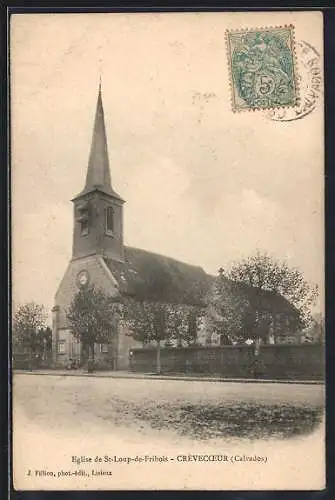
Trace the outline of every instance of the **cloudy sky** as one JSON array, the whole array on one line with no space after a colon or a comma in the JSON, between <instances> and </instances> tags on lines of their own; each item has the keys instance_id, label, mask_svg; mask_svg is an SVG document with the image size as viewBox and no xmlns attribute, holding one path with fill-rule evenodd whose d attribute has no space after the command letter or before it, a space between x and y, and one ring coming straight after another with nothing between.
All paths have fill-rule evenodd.
<instances>
[{"instance_id":1,"label":"cloudy sky","mask_svg":"<svg viewBox=\"0 0 335 500\"><path fill-rule=\"evenodd\" d=\"M306 40L322 52L322 20L318 13L264 13L246 14L207 13L203 14L155 14L17 15L12 17L11 36L13 255L13 285L15 302L34 300L52 308L54 295L70 258L72 249L72 206L70 199L82 189L86 173L100 73L102 77L102 88L113 186L125 200L125 244L157 252L200 266L211 273L235 260L251 254L258 248L301 268L307 279L322 284L323 276L323 112L321 103L313 113L300 120L284 123L271 121L263 112L246 112L234 114L231 110L228 67L224 33L227 28L242 28L294 23L297 40Z\"/></svg>"}]
</instances>

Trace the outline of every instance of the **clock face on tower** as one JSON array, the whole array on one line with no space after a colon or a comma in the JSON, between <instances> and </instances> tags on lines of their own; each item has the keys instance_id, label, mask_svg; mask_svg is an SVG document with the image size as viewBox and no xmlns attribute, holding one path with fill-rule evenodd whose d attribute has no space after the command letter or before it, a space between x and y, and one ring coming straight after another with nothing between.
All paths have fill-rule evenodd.
<instances>
[{"instance_id":1,"label":"clock face on tower","mask_svg":"<svg viewBox=\"0 0 335 500\"><path fill-rule=\"evenodd\" d=\"M88 271L84 270L83 270L79 272L77 276L77 281L79 286L82 287L86 286L89 282L89 275Z\"/></svg>"}]
</instances>

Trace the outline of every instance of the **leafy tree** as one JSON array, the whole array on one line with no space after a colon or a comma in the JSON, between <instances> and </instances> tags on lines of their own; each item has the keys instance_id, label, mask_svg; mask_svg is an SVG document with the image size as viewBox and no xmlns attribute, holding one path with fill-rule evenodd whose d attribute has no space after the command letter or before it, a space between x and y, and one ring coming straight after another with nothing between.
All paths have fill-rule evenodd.
<instances>
[{"instance_id":1,"label":"leafy tree","mask_svg":"<svg viewBox=\"0 0 335 500\"><path fill-rule=\"evenodd\" d=\"M306 328L302 330L306 340L313 343L325 343L325 322L322 313L315 313L310 324Z\"/></svg>"},{"instance_id":2,"label":"leafy tree","mask_svg":"<svg viewBox=\"0 0 335 500\"><path fill-rule=\"evenodd\" d=\"M212 288L209 293L207 300L206 318L209 330L222 336L225 344L229 344L236 338L242 335L243 328L247 319L247 313L250 307L249 303L241 293L240 287L233 282L225 278L222 271L216 279Z\"/></svg>"},{"instance_id":3,"label":"leafy tree","mask_svg":"<svg viewBox=\"0 0 335 500\"><path fill-rule=\"evenodd\" d=\"M168 337L167 318L168 315L167 308L164 304L144 301L137 301L133 299L128 299L125 301L124 316L128 323L129 328L132 330L134 339L145 343L154 341L156 344L156 372L161 373L161 342Z\"/></svg>"},{"instance_id":4,"label":"leafy tree","mask_svg":"<svg viewBox=\"0 0 335 500\"><path fill-rule=\"evenodd\" d=\"M167 330L166 335L168 342L176 339L178 347L181 347L186 344L191 345L196 342L197 334L197 328L198 308L194 306L174 305L165 305L167 311L166 326Z\"/></svg>"},{"instance_id":5,"label":"leafy tree","mask_svg":"<svg viewBox=\"0 0 335 500\"><path fill-rule=\"evenodd\" d=\"M52 345L52 331L50 327L45 327L47 328L42 328L38 330L37 337L37 346L38 356L42 359L46 357L48 352L51 353Z\"/></svg>"},{"instance_id":6,"label":"leafy tree","mask_svg":"<svg viewBox=\"0 0 335 500\"><path fill-rule=\"evenodd\" d=\"M195 344L197 339L198 325L198 312L196 307L191 307L188 309L187 318L187 330L186 335L185 337L189 345L193 345Z\"/></svg>"},{"instance_id":7,"label":"leafy tree","mask_svg":"<svg viewBox=\"0 0 335 500\"><path fill-rule=\"evenodd\" d=\"M178 347L181 347L185 338L187 331L187 325L185 319L185 308L182 306L174 305L166 306L167 313L166 318L166 337L168 341L177 341Z\"/></svg>"},{"instance_id":8,"label":"leafy tree","mask_svg":"<svg viewBox=\"0 0 335 500\"><path fill-rule=\"evenodd\" d=\"M117 319L119 312L119 305L114 298L106 294L103 290L92 285L81 289L76 293L66 314L70 329L72 333L82 344L84 348L88 350L90 359L94 365L94 343L109 343L116 332Z\"/></svg>"},{"instance_id":9,"label":"leafy tree","mask_svg":"<svg viewBox=\"0 0 335 500\"><path fill-rule=\"evenodd\" d=\"M35 357L40 347L41 341L40 342L41 332L46 326L47 315L43 306L34 302L30 302L19 306L14 314L13 323L13 334L12 338L13 342L13 349L22 347L28 349L30 354Z\"/></svg>"},{"instance_id":10,"label":"leafy tree","mask_svg":"<svg viewBox=\"0 0 335 500\"><path fill-rule=\"evenodd\" d=\"M321 312L320 314L315 314L313 318L313 323L312 323L315 329L315 341L320 343L324 343L325 341L325 319Z\"/></svg>"},{"instance_id":11,"label":"leafy tree","mask_svg":"<svg viewBox=\"0 0 335 500\"><path fill-rule=\"evenodd\" d=\"M253 288L256 292L256 302L253 306L257 315L261 309L262 291L268 291L286 298L289 303L295 307L299 316L299 322L304 325L308 324L311 319L311 307L315 302L318 292L318 286L307 282L299 269L290 266L285 262L278 261L266 253L261 253L259 250L256 254L233 264L228 271L220 270L223 276L237 284L246 285ZM259 317L255 319L256 323L260 325Z\"/></svg>"}]
</instances>

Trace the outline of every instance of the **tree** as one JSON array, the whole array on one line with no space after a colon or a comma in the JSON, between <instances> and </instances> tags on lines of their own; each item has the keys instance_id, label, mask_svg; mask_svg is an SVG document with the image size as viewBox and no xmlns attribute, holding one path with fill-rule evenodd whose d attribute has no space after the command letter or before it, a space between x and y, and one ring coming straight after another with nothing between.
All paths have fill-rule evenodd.
<instances>
[{"instance_id":1,"label":"tree","mask_svg":"<svg viewBox=\"0 0 335 500\"><path fill-rule=\"evenodd\" d=\"M295 307L298 315L300 325L307 325L311 320L311 307L315 302L318 292L318 286L310 283L305 280L300 270L293 267L289 267L285 261L278 261L266 253L262 253L257 250L256 254L233 264L228 271L221 270L222 275L237 284L245 285L255 290L256 303L254 308L256 313L260 315L261 309L260 305L262 298L262 291L267 291L284 297L289 303ZM260 324L259 318L256 318L256 323Z\"/></svg>"},{"instance_id":2,"label":"tree","mask_svg":"<svg viewBox=\"0 0 335 500\"><path fill-rule=\"evenodd\" d=\"M167 312L166 323L166 337L169 341L176 340L178 348L186 344L189 345L194 344L197 336L197 323L198 311L197 307L173 304L165 306Z\"/></svg>"},{"instance_id":3,"label":"tree","mask_svg":"<svg viewBox=\"0 0 335 500\"><path fill-rule=\"evenodd\" d=\"M35 357L40 345L40 339L39 332L46 327L46 323L47 315L43 306L34 302L29 302L18 307L14 315L13 322L13 346L23 347L24 349L28 349L31 356Z\"/></svg>"},{"instance_id":4,"label":"tree","mask_svg":"<svg viewBox=\"0 0 335 500\"><path fill-rule=\"evenodd\" d=\"M325 341L325 319L322 313L316 313L313 318L313 325L315 329L314 335L315 339L314 340L319 343L324 343Z\"/></svg>"},{"instance_id":5,"label":"tree","mask_svg":"<svg viewBox=\"0 0 335 500\"><path fill-rule=\"evenodd\" d=\"M48 351L51 355L52 343L52 331L50 327L45 327L47 328L42 328L38 330L37 337L37 350L39 358L46 360L48 355Z\"/></svg>"},{"instance_id":6,"label":"tree","mask_svg":"<svg viewBox=\"0 0 335 500\"><path fill-rule=\"evenodd\" d=\"M127 299L124 303L124 316L127 321L130 328L132 330L134 339L143 342L150 342L154 341L156 344L156 371L159 375L161 371L161 361L160 357L161 345L161 341L167 338L168 334L167 323L167 308L164 304L145 301L137 301L133 299Z\"/></svg>"},{"instance_id":7,"label":"tree","mask_svg":"<svg viewBox=\"0 0 335 500\"><path fill-rule=\"evenodd\" d=\"M325 343L325 323L324 318L322 313L315 313L310 324L306 328L302 330L306 341L314 343Z\"/></svg>"},{"instance_id":8,"label":"tree","mask_svg":"<svg viewBox=\"0 0 335 500\"><path fill-rule=\"evenodd\" d=\"M88 287L80 289L75 295L66 314L70 329L73 335L82 343L83 347L88 349L89 353L89 357L88 370L90 370L90 365L94 365L94 343L109 343L116 333L116 328L119 310L118 304L113 297L106 294L103 290L92 285Z\"/></svg>"},{"instance_id":9,"label":"tree","mask_svg":"<svg viewBox=\"0 0 335 500\"><path fill-rule=\"evenodd\" d=\"M245 325L248 310L250 305L241 292L240 288L233 282L225 278L222 271L215 280L214 284L209 293L207 300L206 317L209 328L212 332L220 335L226 345L230 343L235 339L241 336L243 328Z\"/></svg>"},{"instance_id":10,"label":"tree","mask_svg":"<svg viewBox=\"0 0 335 500\"><path fill-rule=\"evenodd\" d=\"M184 306L176 305L166 306L166 338L170 341L177 341L177 346L182 347L187 331L187 327L185 319L185 310Z\"/></svg>"},{"instance_id":11,"label":"tree","mask_svg":"<svg viewBox=\"0 0 335 500\"><path fill-rule=\"evenodd\" d=\"M188 343L188 345L193 345L195 344L197 340L198 326L198 312L196 307L193 306L188 309L187 316L187 329L185 337Z\"/></svg>"}]
</instances>

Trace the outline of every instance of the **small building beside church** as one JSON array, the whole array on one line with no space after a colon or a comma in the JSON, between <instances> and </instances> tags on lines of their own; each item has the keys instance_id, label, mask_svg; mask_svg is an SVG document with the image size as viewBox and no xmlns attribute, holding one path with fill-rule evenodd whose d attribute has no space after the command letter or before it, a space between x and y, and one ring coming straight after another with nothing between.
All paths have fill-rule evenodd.
<instances>
[{"instance_id":1,"label":"small building beside church","mask_svg":"<svg viewBox=\"0 0 335 500\"><path fill-rule=\"evenodd\" d=\"M85 358L82 345L70 332L66 317L66 311L78 289L94 284L116 299L126 295L136 299L167 304L174 308L182 309L186 313L191 307L199 312L197 322L197 338L200 345L220 345L220 337L207 331L203 313L205 305L204 299L215 280L214 276L209 275L200 267L184 263L172 258L124 245L123 209L125 201L115 190L112 185L107 144L102 95L100 85L98 94L91 147L88 162L85 186L82 191L73 198L73 235L72 256L56 293L53 311L53 334L52 338L53 364L57 366L67 366L71 359L77 363L83 362ZM95 345L95 361L106 369L123 370L129 368L129 354L132 349L143 346L135 340L121 316L117 323L117 333L107 345ZM279 315L282 308L282 302L279 308Z\"/></svg>"}]
</instances>

